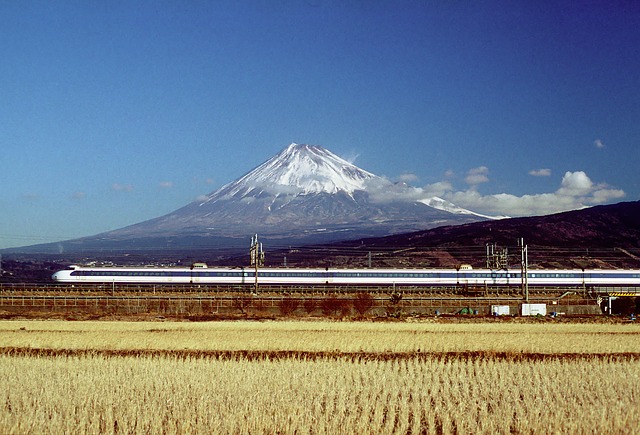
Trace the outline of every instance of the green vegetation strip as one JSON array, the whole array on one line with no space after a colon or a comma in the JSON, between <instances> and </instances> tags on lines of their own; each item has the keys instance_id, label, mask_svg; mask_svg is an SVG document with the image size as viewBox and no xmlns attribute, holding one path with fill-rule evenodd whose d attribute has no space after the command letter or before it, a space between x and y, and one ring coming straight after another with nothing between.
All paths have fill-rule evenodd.
<instances>
[{"instance_id":1,"label":"green vegetation strip","mask_svg":"<svg viewBox=\"0 0 640 435\"><path fill-rule=\"evenodd\" d=\"M601 353L549 353L527 352L473 351L422 352L374 352L360 351L354 352L324 351L274 350L199 350L131 349L114 350L110 349L65 349L18 347L0 347L0 355L23 357L88 357L101 356L106 358L123 357L165 357L179 359L186 359L207 358L223 360L271 361L293 359L310 361L338 359L350 361L382 361L405 360L422 360L435 359L443 361L454 360L464 361L483 360L520 362L531 361L584 360L629 361L640 361L640 353L636 352Z\"/></svg>"}]
</instances>

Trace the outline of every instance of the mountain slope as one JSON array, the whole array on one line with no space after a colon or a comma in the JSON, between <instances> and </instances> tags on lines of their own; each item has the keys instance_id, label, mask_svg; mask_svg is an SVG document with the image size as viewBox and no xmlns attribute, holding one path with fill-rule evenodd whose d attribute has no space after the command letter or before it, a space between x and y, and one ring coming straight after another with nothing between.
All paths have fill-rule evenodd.
<instances>
[{"instance_id":1,"label":"mountain slope","mask_svg":"<svg viewBox=\"0 0 640 435\"><path fill-rule=\"evenodd\" d=\"M226 185L207 196L205 200L192 203L167 215L105 234L112 240L159 236L170 237L184 235L246 239L253 233L259 233L267 239L287 244L353 238L397 233L443 225L470 222L481 218L470 213L453 213L416 201L403 200L402 187L359 168L321 147L308 145L291 144L280 153L237 180ZM377 192L390 189L398 192L397 198L378 198Z\"/></svg>"},{"instance_id":2,"label":"mountain slope","mask_svg":"<svg viewBox=\"0 0 640 435\"><path fill-rule=\"evenodd\" d=\"M80 249L100 249L123 250L207 248L211 249L245 247L252 234L258 233L273 246L288 246L387 235L476 221L486 218L435 198L415 198L415 191L403 184L398 184L363 170L319 146L291 144L276 155L240 178L211 193L203 200L194 202L164 216L91 237L56 244L57 249L67 250Z\"/></svg>"}]
</instances>

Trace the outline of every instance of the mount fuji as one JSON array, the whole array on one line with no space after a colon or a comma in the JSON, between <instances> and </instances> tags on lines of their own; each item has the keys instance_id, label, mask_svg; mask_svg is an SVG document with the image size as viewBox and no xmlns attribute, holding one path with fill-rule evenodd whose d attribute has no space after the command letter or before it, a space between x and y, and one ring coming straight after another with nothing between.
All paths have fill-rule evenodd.
<instances>
[{"instance_id":1,"label":"mount fuji","mask_svg":"<svg viewBox=\"0 0 640 435\"><path fill-rule=\"evenodd\" d=\"M320 146L293 143L274 156L245 175L199 200L166 215L116 230L90 237L57 243L58 247L66 251L103 249L122 250L207 248L208 249L245 247L253 234L257 232L270 248L381 236L428 229L440 226L462 224L489 218L458 207L439 198L420 198L420 191L403 183L395 183L359 168Z\"/></svg>"}]
</instances>

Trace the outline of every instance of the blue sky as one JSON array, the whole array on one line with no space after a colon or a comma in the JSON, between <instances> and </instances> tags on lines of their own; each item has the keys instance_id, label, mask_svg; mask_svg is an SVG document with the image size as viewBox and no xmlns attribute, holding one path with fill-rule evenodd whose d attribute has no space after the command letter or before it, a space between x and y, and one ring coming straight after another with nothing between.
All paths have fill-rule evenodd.
<instances>
[{"instance_id":1,"label":"blue sky","mask_svg":"<svg viewBox=\"0 0 640 435\"><path fill-rule=\"evenodd\" d=\"M640 200L640 2L323 1L48 1L0 2L0 240L0 248L89 236L166 214L239 177L294 142L321 145L370 172L409 184L478 212L514 216L543 214L591 205Z\"/></svg>"}]
</instances>

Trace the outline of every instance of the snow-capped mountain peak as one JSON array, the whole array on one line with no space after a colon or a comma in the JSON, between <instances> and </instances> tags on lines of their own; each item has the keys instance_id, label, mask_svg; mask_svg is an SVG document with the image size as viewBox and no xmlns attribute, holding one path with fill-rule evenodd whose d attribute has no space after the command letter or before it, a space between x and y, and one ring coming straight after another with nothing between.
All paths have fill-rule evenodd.
<instances>
[{"instance_id":1,"label":"snow-capped mountain peak","mask_svg":"<svg viewBox=\"0 0 640 435\"><path fill-rule=\"evenodd\" d=\"M169 214L107 233L114 240L141 240L150 244L163 239L169 244L179 239L185 242L206 239L216 243L237 245L247 234L259 233L269 239L290 245L294 243L314 243L395 234L481 220L481 217L438 198L423 199L420 189L392 182L361 169L320 146L294 144L288 146L278 154L238 179L209 194L204 201L193 202Z\"/></svg>"},{"instance_id":2,"label":"snow-capped mountain peak","mask_svg":"<svg viewBox=\"0 0 640 435\"><path fill-rule=\"evenodd\" d=\"M490 216L477 213L460 207L450 202L438 197L431 197L431 198L420 200L418 201L431 207L441 210L446 211L453 214L466 215L471 215L479 217L485 219L503 219L507 216Z\"/></svg>"},{"instance_id":3,"label":"snow-capped mountain peak","mask_svg":"<svg viewBox=\"0 0 640 435\"><path fill-rule=\"evenodd\" d=\"M364 190L367 181L378 177L346 161L323 147L312 145L292 143L278 154L257 167L239 179L224 186L210 196L207 202L215 198L254 196L263 192L276 195L293 195L323 193L335 194L341 191L350 195L357 190Z\"/></svg>"}]
</instances>

